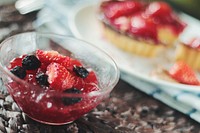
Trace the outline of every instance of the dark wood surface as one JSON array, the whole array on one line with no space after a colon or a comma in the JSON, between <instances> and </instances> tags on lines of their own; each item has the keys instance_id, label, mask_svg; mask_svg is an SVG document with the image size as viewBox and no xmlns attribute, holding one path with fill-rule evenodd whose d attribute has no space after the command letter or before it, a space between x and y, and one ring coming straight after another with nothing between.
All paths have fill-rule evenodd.
<instances>
[{"instance_id":1,"label":"dark wood surface","mask_svg":"<svg viewBox=\"0 0 200 133\"><path fill-rule=\"evenodd\" d=\"M125 82L120 80L116 87L112 91L110 98L104 101L96 108L89 113L72 123L67 125L59 126L51 126L42 124L34 121L29 118L22 112L21 112L12 99L6 91L3 86L1 87L0 100L0 133L3 132L13 133L17 132L26 133L28 132L33 133L135 133L164 133L162 132L170 133L174 132L175 133L196 133L200 132L200 125L196 122L185 115L171 108L147 95L139 91ZM6 6L0 7L0 17L5 19L0 19L0 40L3 40L4 38L12 35L18 33L31 30L34 30L32 24L36 14L29 14L25 16L20 15L15 9L13 5ZM2 33L3 29L7 29L7 32Z\"/></svg>"}]
</instances>

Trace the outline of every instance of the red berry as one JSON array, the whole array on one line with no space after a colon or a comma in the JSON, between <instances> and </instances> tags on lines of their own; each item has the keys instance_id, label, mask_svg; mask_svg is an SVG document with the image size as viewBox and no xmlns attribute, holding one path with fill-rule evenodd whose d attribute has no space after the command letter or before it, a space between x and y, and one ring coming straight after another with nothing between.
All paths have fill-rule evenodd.
<instances>
[{"instance_id":1,"label":"red berry","mask_svg":"<svg viewBox=\"0 0 200 133\"><path fill-rule=\"evenodd\" d=\"M112 2L107 2L101 5L103 6L101 7L105 15L108 19L112 19L122 16L130 15L131 14L141 10L143 8L143 4L142 2L130 1L122 1L118 2L120 1L115 2L111 1Z\"/></svg>"},{"instance_id":2,"label":"red berry","mask_svg":"<svg viewBox=\"0 0 200 133\"><path fill-rule=\"evenodd\" d=\"M97 78L95 73L93 72L95 71L91 71L90 73L89 71L89 74L84 80L85 83L93 83L98 84Z\"/></svg>"},{"instance_id":3,"label":"red berry","mask_svg":"<svg viewBox=\"0 0 200 133\"><path fill-rule=\"evenodd\" d=\"M50 64L52 62L62 63L62 62L66 61L66 59L67 57L60 54L56 51L50 51L36 50L36 55L41 62L46 64Z\"/></svg>"},{"instance_id":4,"label":"red berry","mask_svg":"<svg viewBox=\"0 0 200 133\"><path fill-rule=\"evenodd\" d=\"M64 56L60 54L56 51L47 51L37 50L36 53L36 55L42 63L41 67L44 71L45 66L49 65L51 62L55 62L58 63L67 68L67 69L72 71L73 69L73 65L81 66L81 63L77 60L75 60L67 56Z\"/></svg>"},{"instance_id":5,"label":"red berry","mask_svg":"<svg viewBox=\"0 0 200 133\"><path fill-rule=\"evenodd\" d=\"M83 88L82 92L87 93L94 91L98 91L99 89L97 85L93 83L86 83L85 86L85 88Z\"/></svg>"},{"instance_id":6,"label":"red berry","mask_svg":"<svg viewBox=\"0 0 200 133\"><path fill-rule=\"evenodd\" d=\"M130 17L125 16L121 16L121 17L116 18L112 20L110 20L110 23L115 29L120 30L125 32L126 31L130 28Z\"/></svg>"},{"instance_id":7,"label":"red berry","mask_svg":"<svg viewBox=\"0 0 200 133\"><path fill-rule=\"evenodd\" d=\"M74 78L67 69L63 66L57 63L54 63L54 62L50 64L47 68L46 74L48 75L48 81L50 85L50 87L51 87L56 90L60 90L60 91L68 89L73 87L75 81Z\"/></svg>"},{"instance_id":8,"label":"red berry","mask_svg":"<svg viewBox=\"0 0 200 133\"><path fill-rule=\"evenodd\" d=\"M145 13L151 18L152 18L156 19L154 21L157 23L173 23L174 21L174 17L172 12L172 8L165 2L152 2L146 9Z\"/></svg>"},{"instance_id":9,"label":"red berry","mask_svg":"<svg viewBox=\"0 0 200 133\"><path fill-rule=\"evenodd\" d=\"M152 23L154 22L150 19L144 18L142 14L140 12L139 14L132 16L131 20L131 24L130 33L134 35L132 36L141 37L145 39L149 39L153 40L157 42L158 38L157 40L157 28L155 23Z\"/></svg>"},{"instance_id":10,"label":"red berry","mask_svg":"<svg viewBox=\"0 0 200 133\"><path fill-rule=\"evenodd\" d=\"M170 76L179 82L184 84L195 85L200 85L200 83L196 75L195 76L195 72L185 63L186 62L181 61L177 62L171 67L169 71L169 75L172 75Z\"/></svg>"},{"instance_id":11,"label":"red berry","mask_svg":"<svg viewBox=\"0 0 200 133\"><path fill-rule=\"evenodd\" d=\"M74 87L78 89L81 89L85 87L85 84L84 79L75 75L74 76L75 80Z\"/></svg>"},{"instance_id":12,"label":"red berry","mask_svg":"<svg viewBox=\"0 0 200 133\"><path fill-rule=\"evenodd\" d=\"M22 60L26 55L22 56L21 56L17 58L16 58L11 61L9 67L8 65L8 69L11 69L15 67L16 66L22 66Z\"/></svg>"},{"instance_id":13,"label":"red berry","mask_svg":"<svg viewBox=\"0 0 200 133\"><path fill-rule=\"evenodd\" d=\"M71 72L73 71L74 66L82 66L82 63L81 65L80 61L70 58L69 57L69 61L65 63L60 63L65 67Z\"/></svg>"}]
</instances>

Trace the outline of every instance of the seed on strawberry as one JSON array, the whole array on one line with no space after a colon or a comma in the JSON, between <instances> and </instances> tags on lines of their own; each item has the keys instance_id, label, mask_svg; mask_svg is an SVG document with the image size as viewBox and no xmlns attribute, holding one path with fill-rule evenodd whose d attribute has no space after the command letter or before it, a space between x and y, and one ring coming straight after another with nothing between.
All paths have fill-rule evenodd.
<instances>
[{"instance_id":1,"label":"seed on strawberry","mask_svg":"<svg viewBox=\"0 0 200 133\"><path fill-rule=\"evenodd\" d=\"M40 67L41 63L35 55L28 55L24 57L22 61L22 65L24 69L25 68L27 70L34 70Z\"/></svg>"},{"instance_id":2,"label":"seed on strawberry","mask_svg":"<svg viewBox=\"0 0 200 133\"><path fill-rule=\"evenodd\" d=\"M47 70L46 73L48 76L48 81L50 85L50 87L51 87L56 90L61 90L61 91L66 89L68 88L72 88L72 85L73 87L75 80L74 82L74 78L66 68L58 63L52 62L54 63L52 63L47 66Z\"/></svg>"},{"instance_id":3,"label":"seed on strawberry","mask_svg":"<svg viewBox=\"0 0 200 133\"><path fill-rule=\"evenodd\" d=\"M26 71L23 67L19 66L15 66L14 68L9 71L11 72L18 77L22 79L24 79L26 75Z\"/></svg>"},{"instance_id":4,"label":"seed on strawberry","mask_svg":"<svg viewBox=\"0 0 200 133\"><path fill-rule=\"evenodd\" d=\"M48 80L48 75L47 75L44 73L40 73L36 75L36 79L38 84L40 84L42 86L48 86L49 85Z\"/></svg>"},{"instance_id":5,"label":"seed on strawberry","mask_svg":"<svg viewBox=\"0 0 200 133\"><path fill-rule=\"evenodd\" d=\"M178 62L177 62L170 68L169 73L170 76L179 82L184 84L195 85L200 85L200 83L196 75L195 74L195 73L190 66L188 66L185 62L181 61L180 61Z\"/></svg>"},{"instance_id":6,"label":"seed on strawberry","mask_svg":"<svg viewBox=\"0 0 200 133\"><path fill-rule=\"evenodd\" d=\"M69 105L77 103L81 101L82 99L83 98L75 97L64 97L63 96L62 101L64 105ZM80 94L81 94L81 91L79 89L73 88L72 88L65 90L64 93Z\"/></svg>"},{"instance_id":7,"label":"seed on strawberry","mask_svg":"<svg viewBox=\"0 0 200 133\"><path fill-rule=\"evenodd\" d=\"M77 75L78 76L82 78L86 78L88 76L89 72L88 72L86 68L85 70L85 68L81 66L82 67L76 66L74 66L73 70Z\"/></svg>"}]
</instances>

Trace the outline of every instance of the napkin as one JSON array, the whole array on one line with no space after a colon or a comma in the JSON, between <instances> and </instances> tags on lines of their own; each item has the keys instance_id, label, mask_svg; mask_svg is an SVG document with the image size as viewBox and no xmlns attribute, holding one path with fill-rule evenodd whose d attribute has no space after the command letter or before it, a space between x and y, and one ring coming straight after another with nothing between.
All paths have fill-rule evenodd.
<instances>
[{"instance_id":1,"label":"napkin","mask_svg":"<svg viewBox=\"0 0 200 133\"><path fill-rule=\"evenodd\" d=\"M139 79L133 75L131 75L128 73L121 71L121 79L122 79L139 90L149 95L175 109L187 115L198 122L200 122L200 93L197 93L179 90L180 89L172 88L166 89L160 88L156 85ZM35 25L39 31L46 32L50 32L64 35L68 35L73 36L73 35L69 28L69 22L68 24L69 17L71 12L70 12L74 5L79 4L85 2L98 2L94 0L93 1L89 0L79 1L77 0L72 2L64 0L65 1L59 1L51 0L46 3L45 8L41 10L35 23Z\"/></svg>"}]
</instances>

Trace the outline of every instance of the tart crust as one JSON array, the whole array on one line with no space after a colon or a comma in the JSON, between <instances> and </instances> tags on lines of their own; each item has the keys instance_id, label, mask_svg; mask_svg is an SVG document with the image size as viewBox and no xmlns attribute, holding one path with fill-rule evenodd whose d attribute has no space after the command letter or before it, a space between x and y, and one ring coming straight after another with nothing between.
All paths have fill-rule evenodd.
<instances>
[{"instance_id":1,"label":"tart crust","mask_svg":"<svg viewBox=\"0 0 200 133\"><path fill-rule=\"evenodd\" d=\"M132 37L130 37L122 33L117 32L106 25L104 24L102 24L103 28L104 36L113 44L127 52L135 54L146 57L154 57L164 49L165 45L161 44L154 44L154 42L149 40L150 41L142 40L137 40Z\"/></svg>"},{"instance_id":2,"label":"tart crust","mask_svg":"<svg viewBox=\"0 0 200 133\"><path fill-rule=\"evenodd\" d=\"M165 46L172 47L176 41L178 37L178 35L173 32L173 30L168 27L162 26L163 27L159 27L158 30L158 37L159 41L163 43L164 44L168 44Z\"/></svg>"}]
</instances>

